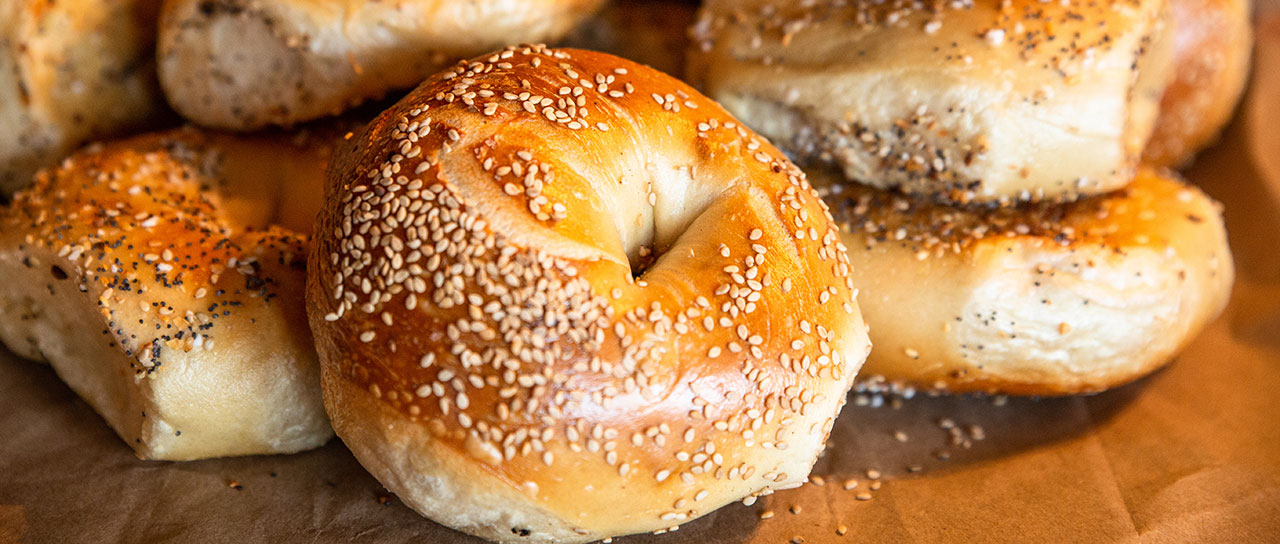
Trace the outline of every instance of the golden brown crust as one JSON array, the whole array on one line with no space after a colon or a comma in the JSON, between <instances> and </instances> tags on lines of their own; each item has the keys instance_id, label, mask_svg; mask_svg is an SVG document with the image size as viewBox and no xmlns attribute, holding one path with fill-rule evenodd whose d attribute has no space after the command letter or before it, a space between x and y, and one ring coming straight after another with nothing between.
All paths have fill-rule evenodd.
<instances>
[{"instance_id":1,"label":"golden brown crust","mask_svg":"<svg viewBox=\"0 0 1280 544\"><path fill-rule=\"evenodd\" d=\"M190 131L188 139L208 150L209 169L216 171L220 187L219 195L223 209L244 227L262 229L275 225L309 236L323 202L325 172L334 152L349 137L364 124L353 115L313 122L294 129L268 129L250 134L209 131Z\"/></svg>"},{"instance_id":2,"label":"golden brown crust","mask_svg":"<svg viewBox=\"0 0 1280 544\"><path fill-rule=\"evenodd\" d=\"M1252 43L1249 0L1170 0L1175 32L1174 77L1161 100L1159 116L1153 133L1143 154L1143 161L1159 166L1181 166L1188 162L1196 152L1210 144L1229 120L1243 92L1249 71Z\"/></svg>"},{"instance_id":3,"label":"golden brown crust","mask_svg":"<svg viewBox=\"0 0 1280 544\"><path fill-rule=\"evenodd\" d=\"M27 357L47 359L72 388L82 395L143 458L180 460L216 456L300 451L322 444L331 434L320 401L317 366L302 308L306 240L282 228L246 229L242 220L229 214L217 193L225 181L218 145L195 131L175 131L91 147L38 176L35 186L18 194L12 205L0 212L0 307L0 336L10 348Z\"/></svg>"},{"instance_id":4,"label":"golden brown crust","mask_svg":"<svg viewBox=\"0 0 1280 544\"><path fill-rule=\"evenodd\" d=\"M1141 377L1164 364L1223 309L1230 291L1234 271L1219 209L1207 196L1174 177L1144 168L1130 185L1116 193L1083 199L1069 204L1039 204L1020 208L964 209L924 204L884 191L817 181L836 176L814 177L842 225L862 305L876 349L870 356L863 375L919 387L1031 395L1057 395L1100 391Z\"/></svg>"},{"instance_id":5,"label":"golden brown crust","mask_svg":"<svg viewBox=\"0 0 1280 544\"><path fill-rule=\"evenodd\" d=\"M1168 81L1171 52L1164 0L1107 0L1095 2L1044 2L1036 0L971 0L933 3L864 0L801 2L774 0L709 0L701 8L689 60L690 80L744 121L804 161L836 164L848 178L881 188L892 188L955 202L1067 199L1114 190L1128 182L1152 127L1160 94Z\"/></svg>"},{"instance_id":6,"label":"golden brown crust","mask_svg":"<svg viewBox=\"0 0 1280 544\"><path fill-rule=\"evenodd\" d=\"M475 60L433 77L369 125L334 161L309 271L308 306L329 392L351 385L397 411L407 427L387 440L429 432L428 451L352 446L395 458L361 458L367 466L412 466L412 458L461 456L486 476L462 481L457 471L443 470L430 477L466 488L493 486L524 491L527 501L505 505L409 503L433 519L493 539L513 539L508 527L476 527L463 518L483 509L535 517L558 531L532 534L522 541L587 540L673 526L734 500L803 481L868 347L843 250L828 211L796 167L712 102L673 78L625 60L599 53L528 45ZM326 400L340 436L367 434L380 419L330 395ZM380 476L389 487L415 477L389 469ZM392 487L403 497L423 494Z\"/></svg>"},{"instance_id":7,"label":"golden brown crust","mask_svg":"<svg viewBox=\"0 0 1280 544\"><path fill-rule=\"evenodd\" d=\"M127 0L104 2L93 0L12 0L0 3L0 126L0 197L30 184L36 171L53 164L89 140L120 135L152 125L168 114L156 80L154 59L155 25L160 0Z\"/></svg>"},{"instance_id":8,"label":"golden brown crust","mask_svg":"<svg viewBox=\"0 0 1280 544\"><path fill-rule=\"evenodd\" d=\"M270 125L290 126L299 122L337 114L357 104L419 83L423 78L457 60L515 42L558 39L602 4L603 0L218 0L170 0L165 3L159 27L158 57L160 81L171 104L185 117L200 125L235 130L250 130Z\"/></svg>"}]
</instances>

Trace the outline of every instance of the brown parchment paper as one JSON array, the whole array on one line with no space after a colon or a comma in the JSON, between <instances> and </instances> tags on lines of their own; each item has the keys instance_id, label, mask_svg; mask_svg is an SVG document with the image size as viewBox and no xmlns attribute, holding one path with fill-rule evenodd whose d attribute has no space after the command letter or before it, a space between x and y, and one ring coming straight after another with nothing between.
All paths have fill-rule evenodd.
<instances>
[{"instance_id":1,"label":"brown parchment paper","mask_svg":"<svg viewBox=\"0 0 1280 544\"><path fill-rule=\"evenodd\" d=\"M731 505L668 534L615 538L618 543L937 542L1047 541L1054 542L1280 542L1280 8L1280 0L1268 0L1257 12L1276 15L1260 25L1253 86L1239 116L1217 146L1202 155L1186 176L1223 202L1239 274L1229 308L1171 366L1135 384L1095 396L1044 400L949 397L898 399L852 395L811 484L762 499L752 506ZM65 387L46 365L19 360L0 349L0 542L479 542L419 517L382 489L337 440L318 450L297 455L172 463L139 461L88 406Z\"/></svg>"}]
</instances>

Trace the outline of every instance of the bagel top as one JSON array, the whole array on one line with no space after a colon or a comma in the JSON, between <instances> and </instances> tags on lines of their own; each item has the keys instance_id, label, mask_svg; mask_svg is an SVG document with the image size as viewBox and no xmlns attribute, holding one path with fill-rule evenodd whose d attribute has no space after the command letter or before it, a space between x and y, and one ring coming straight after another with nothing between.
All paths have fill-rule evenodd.
<instances>
[{"instance_id":1,"label":"bagel top","mask_svg":"<svg viewBox=\"0 0 1280 544\"><path fill-rule=\"evenodd\" d=\"M820 197L785 156L687 85L648 68L604 53L521 46L459 65L430 79L352 138L331 166L324 209L318 220L309 272L308 307L324 370L327 405L337 431L371 472L414 507L438 521L485 537L509 540L524 522L535 537L576 541L669 527L749 495L803 483L868 347L838 231ZM504 494L498 506L475 498L477 493ZM431 481L429 492L406 482ZM427 472L433 462L451 467Z\"/></svg>"},{"instance_id":2,"label":"bagel top","mask_svg":"<svg viewBox=\"0 0 1280 544\"><path fill-rule=\"evenodd\" d=\"M1113 190L1132 179L1137 160L1151 132L1160 95L1170 76L1171 49L1164 0L1101 0L1093 2L1044 2L1037 0L962 0L932 3L858 0L807 2L768 0L709 0L701 9L689 62L690 79L749 125L802 159L835 162L850 179L882 188L894 188L956 202L1061 199Z\"/></svg>"},{"instance_id":3,"label":"bagel top","mask_svg":"<svg viewBox=\"0 0 1280 544\"><path fill-rule=\"evenodd\" d=\"M94 144L37 176L36 184L15 196L14 202L0 213L3 247L17 255L56 256L54 276L73 276L89 292L99 293L101 311L120 326L112 338L127 355L136 355L156 345L189 351L212 338L239 313L250 319L259 306L270 306L284 284L296 284L294 276L305 260L308 245L304 236L268 224L269 217L248 208L225 207L220 193L225 184L224 161L217 139L186 129L135 137L108 144ZM155 328L163 334L127 334L140 315L148 318L143 330ZM137 370L151 372L147 357L140 357Z\"/></svg>"}]
</instances>

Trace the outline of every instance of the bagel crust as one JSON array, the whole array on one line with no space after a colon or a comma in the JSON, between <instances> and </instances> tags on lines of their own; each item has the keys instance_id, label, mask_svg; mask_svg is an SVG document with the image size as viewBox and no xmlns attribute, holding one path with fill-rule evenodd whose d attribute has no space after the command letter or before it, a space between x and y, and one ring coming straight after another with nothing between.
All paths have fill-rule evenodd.
<instances>
[{"instance_id":1,"label":"bagel crust","mask_svg":"<svg viewBox=\"0 0 1280 544\"><path fill-rule=\"evenodd\" d=\"M160 82L172 106L185 117L201 125L234 130L250 130L269 125L288 125L337 113L393 90L412 87L430 74L458 60L514 42L558 39L595 10L604 0L168 0L161 15L157 55Z\"/></svg>"},{"instance_id":2,"label":"bagel crust","mask_svg":"<svg viewBox=\"0 0 1280 544\"><path fill-rule=\"evenodd\" d=\"M306 323L303 299L307 246L303 237L283 229L249 230L227 213L215 189L223 183L218 148L194 131L177 131L88 148L39 175L33 187L17 194L12 205L0 211L0 329L0 340L21 357L47 360L62 379L86 400L142 459L185 460L221 456L295 452L320 446L332 435L321 401L318 366Z\"/></svg>"},{"instance_id":3,"label":"bagel crust","mask_svg":"<svg viewBox=\"0 0 1280 544\"><path fill-rule=\"evenodd\" d=\"M309 268L308 309L322 363L325 402L338 434L369 471L410 506L438 522L501 542L587 542L615 535L668 529L734 501L803 483L869 347L837 230L826 207L798 168L691 87L646 67L602 53L522 45L465 63L429 79L352 139L333 163Z\"/></svg>"},{"instance_id":4,"label":"bagel crust","mask_svg":"<svg viewBox=\"0 0 1280 544\"><path fill-rule=\"evenodd\" d=\"M120 135L152 125L167 112L155 77L154 32L160 0L4 0L0 5L0 116L0 197L29 185L37 170L52 165L89 140Z\"/></svg>"},{"instance_id":5,"label":"bagel crust","mask_svg":"<svg viewBox=\"0 0 1280 544\"><path fill-rule=\"evenodd\" d=\"M1064 204L1041 204L1015 209L960 209L918 203L904 197L860 186L825 183L815 172L814 183L821 187L842 226L864 312L875 346L862 375L924 388L1026 395L1057 395L1096 392L1134 380L1164 365L1225 307L1233 280L1233 266L1218 205L1198 190L1174 177L1144 167L1130 185L1115 193Z\"/></svg>"},{"instance_id":6,"label":"bagel crust","mask_svg":"<svg viewBox=\"0 0 1280 544\"><path fill-rule=\"evenodd\" d=\"M892 188L955 203L1062 200L1114 190L1129 182L1152 129L1160 97L1170 77L1172 50L1165 0L1101 0L1094 2L1045 2L1037 0L960 0L934 3L858 0L799 2L772 0L709 0L701 7L688 63L690 80L740 118L802 162L835 164L848 178L880 188Z\"/></svg>"}]
</instances>

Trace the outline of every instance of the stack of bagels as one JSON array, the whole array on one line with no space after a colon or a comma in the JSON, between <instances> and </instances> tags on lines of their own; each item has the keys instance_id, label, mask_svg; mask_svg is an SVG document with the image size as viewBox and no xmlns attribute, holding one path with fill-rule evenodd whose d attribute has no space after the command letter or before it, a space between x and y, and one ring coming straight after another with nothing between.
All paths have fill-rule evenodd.
<instances>
[{"instance_id":1,"label":"stack of bagels","mask_svg":"<svg viewBox=\"0 0 1280 544\"><path fill-rule=\"evenodd\" d=\"M142 458L175 460L304 451L338 435L366 469L417 512L453 528L498 542L586 542L640 532L665 532L725 505L804 484L857 378L941 391L1044 395L1096 392L1137 379L1168 361L1224 308L1234 276L1218 204L1170 172L1215 138L1239 98L1249 59L1248 0L995 1L713 0L693 4L618 3L593 16L603 0L436 1L134 0L103 6L0 0L15 23L1 32L0 113L17 127L0 151L0 268L0 341L22 357L46 361ZM188 126L121 138L143 127L165 127L176 113ZM601 51L527 44L565 38ZM645 64L683 71L691 85Z\"/></svg>"},{"instance_id":2,"label":"stack of bagels","mask_svg":"<svg viewBox=\"0 0 1280 544\"><path fill-rule=\"evenodd\" d=\"M690 62L690 80L807 166L839 221L874 348L863 375L914 388L1044 395L1095 392L1133 380L1164 364L1224 308L1234 276L1218 205L1162 167L1185 162L1223 127L1241 92L1250 54L1247 1L1145 0L1094 2L983 0L932 3L840 1L795 3L764 0L707 0L699 12Z\"/></svg>"}]
</instances>

